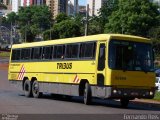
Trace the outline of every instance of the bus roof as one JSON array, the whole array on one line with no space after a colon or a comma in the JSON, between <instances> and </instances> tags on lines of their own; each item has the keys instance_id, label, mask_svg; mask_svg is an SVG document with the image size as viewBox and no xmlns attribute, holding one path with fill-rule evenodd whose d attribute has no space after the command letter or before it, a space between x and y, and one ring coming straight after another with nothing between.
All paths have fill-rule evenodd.
<instances>
[{"instance_id":1,"label":"bus roof","mask_svg":"<svg viewBox=\"0 0 160 120\"><path fill-rule=\"evenodd\" d=\"M131 35L117 34L97 34L99 35L83 36L79 37L67 38L61 39L51 40L45 41L35 42L29 43L15 44L11 47L14 48L18 48L33 47L44 46L58 44L63 44L72 43L90 41L103 41L111 39L127 40L140 42L144 42L151 43L150 39L145 38Z\"/></svg>"}]
</instances>

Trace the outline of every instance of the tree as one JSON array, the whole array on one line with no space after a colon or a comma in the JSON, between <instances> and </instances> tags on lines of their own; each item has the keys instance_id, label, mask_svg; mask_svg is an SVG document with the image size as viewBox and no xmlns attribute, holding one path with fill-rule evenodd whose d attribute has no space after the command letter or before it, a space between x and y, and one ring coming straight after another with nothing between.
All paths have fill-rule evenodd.
<instances>
[{"instance_id":1,"label":"tree","mask_svg":"<svg viewBox=\"0 0 160 120\"><path fill-rule=\"evenodd\" d=\"M72 17L72 20L77 24L75 25L79 26L80 30L80 36L86 35L85 34L85 27L84 20L84 16L80 14L76 14L76 15Z\"/></svg>"},{"instance_id":2,"label":"tree","mask_svg":"<svg viewBox=\"0 0 160 120\"><path fill-rule=\"evenodd\" d=\"M64 13L59 13L61 14L58 14L55 20L56 23L59 23L65 20L69 19L71 18Z\"/></svg>"},{"instance_id":3,"label":"tree","mask_svg":"<svg viewBox=\"0 0 160 120\"><path fill-rule=\"evenodd\" d=\"M89 18L88 31L88 35L90 35L99 34L103 32L101 31L102 29L98 19L98 17L94 16L95 17L91 17Z\"/></svg>"},{"instance_id":4,"label":"tree","mask_svg":"<svg viewBox=\"0 0 160 120\"><path fill-rule=\"evenodd\" d=\"M152 28L149 32L149 37L152 39L153 43L153 47L155 52L153 53L155 53L155 57L159 57L160 55L160 26L159 26Z\"/></svg>"},{"instance_id":5,"label":"tree","mask_svg":"<svg viewBox=\"0 0 160 120\"><path fill-rule=\"evenodd\" d=\"M35 40L33 39L37 36L42 34L42 32L50 28L51 20L52 17L51 12L50 12L48 7L46 6L29 6L31 7L20 8L18 15L18 25L19 23L21 33L23 38L25 38L26 35L26 37L28 42L31 42Z\"/></svg>"},{"instance_id":6,"label":"tree","mask_svg":"<svg viewBox=\"0 0 160 120\"><path fill-rule=\"evenodd\" d=\"M105 24L109 22L109 17L112 13L112 12L116 10L118 6L118 1L120 0L107 0L102 7L99 12L99 16L95 19L98 19L96 21L99 23L97 24L101 29L101 31L99 32L103 33L105 28Z\"/></svg>"},{"instance_id":7,"label":"tree","mask_svg":"<svg viewBox=\"0 0 160 120\"><path fill-rule=\"evenodd\" d=\"M8 14L6 20L6 22L10 24L11 23L15 23L18 19L18 17L16 13L14 12L12 12Z\"/></svg>"},{"instance_id":8,"label":"tree","mask_svg":"<svg viewBox=\"0 0 160 120\"><path fill-rule=\"evenodd\" d=\"M160 19L160 15L158 10L158 6L157 6L149 1L150 0L131 0L133 1L127 0L119 0L118 7L118 9L112 13L112 14L109 18L109 24L108 22L105 26L105 32L108 33L120 33L137 35L147 37L148 35L149 30L153 27L159 25Z\"/></svg>"},{"instance_id":9,"label":"tree","mask_svg":"<svg viewBox=\"0 0 160 120\"><path fill-rule=\"evenodd\" d=\"M81 35L80 31L80 27L76 24L74 20L65 20L61 22L54 25L54 28L58 31L59 35L59 38L66 38L80 36Z\"/></svg>"},{"instance_id":10,"label":"tree","mask_svg":"<svg viewBox=\"0 0 160 120\"><path fill-rule=\"evenodd\" d=\"M76 15L75 17L67 16L63 13L61 14L60 14L56 17L55 22L53 26L50 30L46 30L43 34L45 40L54 39L64 38L75 37L80 36L84 33L84 30L81 29L84 29L84 24L83 26L82 19L83 17L80 15ZM83 31L83 33L81 32Z\"/></svg>"},{"instance_id":11,"label":"tree","mask_svg":"<svg viewBox=\"0 0 160 120\"><path fill-rule=\"evenodd\" d=\"M58 39L59 39L59 34L58 30L57 30L54 28L52 28L52 29L44 31L43 34L44 41L45 40L50 40L53 39L51 40Z\"/></svg>"}]
</instances>

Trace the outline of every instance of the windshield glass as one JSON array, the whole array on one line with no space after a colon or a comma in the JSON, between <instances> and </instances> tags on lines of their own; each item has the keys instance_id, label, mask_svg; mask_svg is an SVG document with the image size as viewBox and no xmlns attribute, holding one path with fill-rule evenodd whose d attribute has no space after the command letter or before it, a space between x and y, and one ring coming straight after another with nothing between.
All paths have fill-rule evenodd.
<instances>
[{"instance_id":1,"label":"windshield glass","mask_svg":"<svg viewBox=\"0 0 160 120\"><path fill-rule=\"evenodd\" d=\"M109 66L111 69L120 70L137 71L143 71L147 72L152 71L154 70L153 59L152 52L152 48L151 44L147 43L134 42L119 40L111 40L109 46Z\"/></svg>"}]
</instances>

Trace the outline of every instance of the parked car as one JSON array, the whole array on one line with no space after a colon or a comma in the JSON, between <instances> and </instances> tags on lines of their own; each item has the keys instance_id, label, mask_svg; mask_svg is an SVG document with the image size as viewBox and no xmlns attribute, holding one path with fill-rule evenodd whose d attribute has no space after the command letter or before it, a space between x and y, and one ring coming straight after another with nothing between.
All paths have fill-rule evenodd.
<instances>
[{"instance_id":1,"label":"parked car","mask_svg":"<svg viewBox=\"0 0 160 120\"><path fill-rule=\"evenodd\" d=\"M155 70L156 76L156 80L155 85L158 89L159 92L160 90L160 69L156 69L158 70Z\"/></svg>"}]
</instances>

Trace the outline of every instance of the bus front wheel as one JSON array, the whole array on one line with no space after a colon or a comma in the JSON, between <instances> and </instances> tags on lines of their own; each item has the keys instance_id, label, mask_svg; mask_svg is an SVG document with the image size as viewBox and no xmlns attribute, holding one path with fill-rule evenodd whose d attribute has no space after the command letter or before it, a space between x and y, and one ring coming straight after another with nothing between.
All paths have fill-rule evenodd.
<instances>
[{"instance_id":1,"label":"bus front wheel","mask_svg":"<svg viewBox=\"0 0 160 120\"><path fill-rule=\"evenodd\" d=\"M38 98L42 96L42 94L43 93L39 92L39 85L38 81L35 80L32 85L32 90L33 96L34 98Z\"/></svg>"},{"instance_id":2,"label":"bus front wheel","mask_svg":"<svg viewBox=\"0 0 160 120\"><path fill-rule=\"evenodd\" d=\"M129 99L125 98L121 98L120 100L121 104L121 107L126 108L127 107L129 103Z\"/></svg>"},{"instance_id":3,"label":"bus front wheel","mask_svg":"<svg viewBox=\"0 0 160 120\"><path fill-rule=\"evenodd\" d=\"M25 80L24 85L24 93L26 97L31 97L32 96L31 85L30 81L29 80Z\"/></svg>"},{"instance_id":4,"label":"bus front wheel","mask_svg":"<svg viewBox=\"0 0 160 120\"><path fill-rule=\"evenodd\" d=\"M91 104L92 97L91 99L92 96L91 93L91 88L88 82L86 82L84 92L84 104L88 105Z\"/></svg>"}]
</instances>

